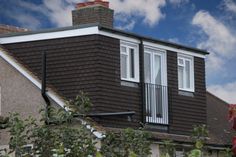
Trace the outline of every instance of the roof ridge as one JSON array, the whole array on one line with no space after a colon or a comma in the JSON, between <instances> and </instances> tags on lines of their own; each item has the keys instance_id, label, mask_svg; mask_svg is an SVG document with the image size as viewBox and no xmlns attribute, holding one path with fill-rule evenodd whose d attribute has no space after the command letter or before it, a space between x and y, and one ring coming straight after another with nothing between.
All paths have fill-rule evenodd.
<instances>
[{"instance_id":1,"label":"roof ridge","mask_svg":"<svg viewBox=\"0 0 236 157\"><path fill-rule=\"evenodd\" d=\"M206 89L206 93L214 97L225 104L225 105L229 105L231 104L222 99L217 96L211 92L207 90Z\"/></svg>"}]
</instances>

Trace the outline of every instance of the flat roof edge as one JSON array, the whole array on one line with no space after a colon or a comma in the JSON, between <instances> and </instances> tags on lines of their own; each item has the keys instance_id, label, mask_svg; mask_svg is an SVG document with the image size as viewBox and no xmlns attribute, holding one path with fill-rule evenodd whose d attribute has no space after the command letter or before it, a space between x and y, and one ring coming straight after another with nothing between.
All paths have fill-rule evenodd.
<instances>
[{"instance_id":1,"label":"flat roof edge","mask_svg":"<svg viewBox=\"0 0 236 157\"><path fill-rule=\"evenodd\" d=\"M144 40L152 42L161 44L167 46L173 47L179 49L187 50L188 51L192 51L205 55L209 55L210 53L208 51L200 49L187 46L179 44L173 43L171 42L158 39L157 39L150 37L139 35L136 34L131 32L127 32L120 30L112 28L110 28L102 26L98 26L99 30L103 30L108 31L112 33L116 33L130 37L137 38L141 40Z\"/></svg>"}]
</instances>

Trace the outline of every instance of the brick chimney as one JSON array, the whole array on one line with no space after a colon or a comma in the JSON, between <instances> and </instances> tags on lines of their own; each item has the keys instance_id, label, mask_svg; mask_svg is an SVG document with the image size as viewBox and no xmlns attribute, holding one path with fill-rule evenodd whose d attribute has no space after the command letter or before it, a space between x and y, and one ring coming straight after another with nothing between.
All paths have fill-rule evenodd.
<instances>
[{"instance_id":1,"label":"brick chimney","mask_svg":"<svg viewBox=\"0 0 236 157\"><path fill-rule=\"evenodd\" d=\"M95 0L91 2L78 3L76 6L76 9L72 11L72 19L73 25L78 25L89 24L98 23L102 26L113 28L113 18L114 12L113 10L109 8L109 2L108 2L101 0Z\"/></svg>"}]
</instances>

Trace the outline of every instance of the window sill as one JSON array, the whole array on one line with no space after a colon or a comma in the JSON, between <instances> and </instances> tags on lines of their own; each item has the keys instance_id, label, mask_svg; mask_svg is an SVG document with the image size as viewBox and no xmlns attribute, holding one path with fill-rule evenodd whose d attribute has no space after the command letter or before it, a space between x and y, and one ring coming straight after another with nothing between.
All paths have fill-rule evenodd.
<instances>
[{"instance_id":1,"label":"window sill","mask_svg":"<svg viewBox=\"0 0 236 157\"><path fill-rule=\"evenodd\" d=\"M138 83L129 81L121 80L121 86L125 86L129 87L138 88L139 86L139 84Z\"/></svg>"},{"instance_id":2,"label":"window sill","mask_svg":"<svg viewBox=\"0 0 236 157\"><path fill-rule=\"evenodd\" d=\"M194 97L194 92L189 91L180 90L179 89L178 94L182 96Z\"/></svg>"}]
</instances>

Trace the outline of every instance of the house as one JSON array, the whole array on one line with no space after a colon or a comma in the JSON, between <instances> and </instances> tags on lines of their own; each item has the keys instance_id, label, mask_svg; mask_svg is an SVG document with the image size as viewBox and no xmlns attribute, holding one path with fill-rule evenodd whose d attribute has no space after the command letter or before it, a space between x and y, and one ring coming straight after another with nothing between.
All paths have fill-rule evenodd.
<instances>
[{"instance_id":1,"label":"house","mask_svg":"<svg viewBox=\"0 0 236 157\"><path fill-rule=\"evenodd\" d=\"M210 144L214 145L221 148L226 147L230 148L232 145L232 139L235 135L235 131L230 127L232 127L228 120L229 104L211 93L207 91L207 95L206 93L207 99L207 122L209 133L210 131L209 138L210 138L209 143Z\"/></svg>"},{"instance_id":2,"label":"house","mask_svg":"<svg viewBox=\"0 0 236 157\"><path fill-rule=\"evenodd\" d=\"M202 124L207 124L207 102L205 78L205 58L208 52L202 50L126 32L113 28L113 11L109 7L109 3L97 0L93 2L78 3L76 10L72 11L73 22L73 26L69 27L47 30L9 34L0 36L0 42L1 46L0 51L0 77L0 96L0 116L6 116L8 112L17 111L25 116L32 115L36 117L41 117L36 112L45 104L41 94L42 85L41 80L46 79L47 91L46 93L50 100L50 103L63 108L66 100L72 99L81 91L87 92L93 103L92 117L95 122L106 130L119 129L130 127L137 128L142 125L146 125L147 129L154 134L154 145L152 146L153 156L158 156L159 152L160 139L172 139L182 145L191 143L189 138L193 125ZM46 77L42 79L42 54L46 53ZM0 135L0 145L6 146L7 136L3 131ZM211 144L211 149L214 151L220 148Z\"/></svg>"}]
</instances>

